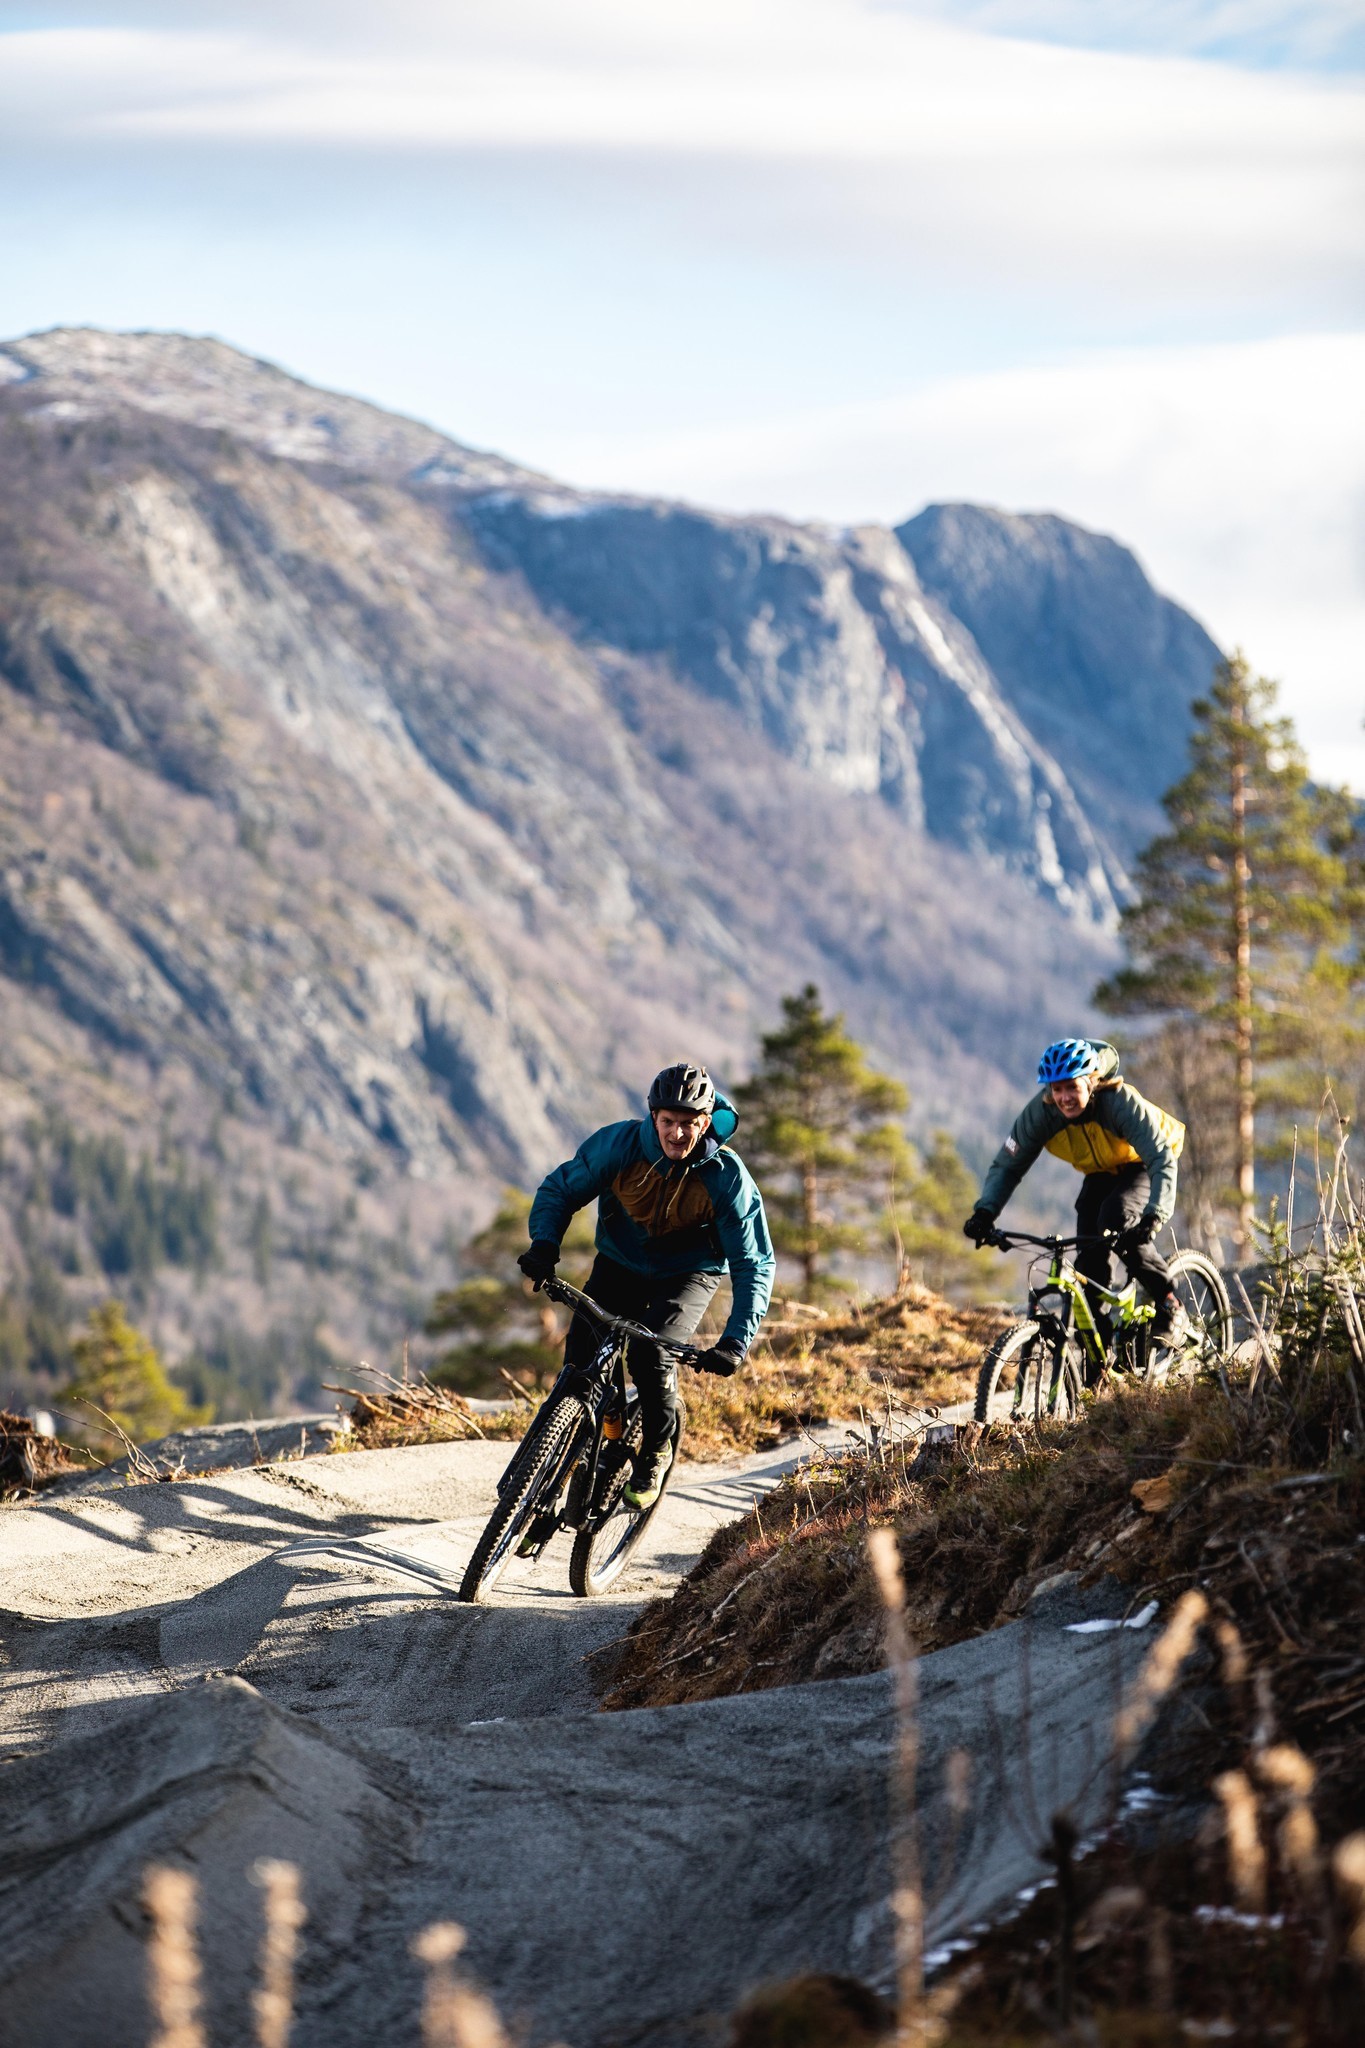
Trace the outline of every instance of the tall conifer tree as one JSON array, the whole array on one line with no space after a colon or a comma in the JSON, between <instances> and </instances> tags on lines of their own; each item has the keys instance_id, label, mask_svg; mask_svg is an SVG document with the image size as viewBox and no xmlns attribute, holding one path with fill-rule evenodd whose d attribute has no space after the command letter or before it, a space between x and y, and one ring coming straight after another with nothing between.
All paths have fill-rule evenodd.
<instances>
[{"instance_id":1,"label":"tall conifer tree","mask_svg":"<svg viewBox=\"0 0 1365 2048\"><path fill-rule=\"evenodd\" d=\"M1336 852L1350 808L1347 797L1312 785L1289 719L1275 714L1276 684L1254 675L1240 654L1219 666L1208 698L1195 702L1190 771L1162 799L1171 829L1150 844L1137 863L1138 897L1122 917L1130 963L1096 991L1098 1002L1113 1014L1165 1016L1200 1049L1212 1096L1222 1093L1230 1108L1237 1247L1243 1259L1250 1254L1255 1193L1256 1115L1264 1065L1294 1051L1314 957L1340 942L1344 870Z\"/></svg>"},{"instance_id":2,"label":"tall conifer tree","mask_svg":"<svg viewBox=\"0 0 1365 2048\"><path fill-rule=\"evenodd\" d=\"M908 1162L908 1147L897 1120L908 1104L904 1085L872 1069L862 1048L846 1032L842 1015L825 1016L817 987L808 984L799 994L783 998L783 1024L761 1039L760 1063L752 1079L734 1092L742 1120L739 1143L763 1188L776 1248L799 1261L808 1292L822 1284L831 1252L861 1245L874 1194L884 1191L892 1164Z\"/></svg>"}]
</instances>

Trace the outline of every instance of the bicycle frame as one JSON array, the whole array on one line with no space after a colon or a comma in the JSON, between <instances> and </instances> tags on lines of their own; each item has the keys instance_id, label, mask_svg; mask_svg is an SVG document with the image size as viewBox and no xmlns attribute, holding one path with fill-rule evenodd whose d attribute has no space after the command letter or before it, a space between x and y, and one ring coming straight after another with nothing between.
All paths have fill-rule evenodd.
<instances>
[{"instance_id":1,"label":"bicycle frame","mask_svg":"<svg viewBox=\"0 0 1365 2048\"><path fill-rule=\"evenodd\" d=\"M1010 1249L1012 1242L1037 1244L1049 1252L1049 1272L1044 1284L1030 1288L1028 1314L1043 1327L1050 1324L1061 1338L1072 1325L1092 1366L1099 1370L1106 1362L1106 1347L1089 1300L1092 1293L1114 1310L1114 1337L1139 1329L1154 1318L1154 1305L1137 1301L1137 1283L1132 1279L1119 1291L1081 1276L1064 1256L1066 1249L1088 1240L1032 1237L1028 1235L997 1232L1002 1249ZM1041 1307L1049 1294L1062 1295L1068 1306L1062 1314ZM1113 1240L1108 1233L1093 1241L1108 1244Z\"/></svg>"},{"instance_id":2,"label":"bicycle frame","mask_svg":"<svg viewBox=\"0 0 1365 2048\"><path fill-rule=\"evenodd\" d=\"M626 1502L622 1527L599 1561L594 1556L601 1532L610 1528L626 1486L634 1439L640 1437L638 1396L627 1380L627 1346L633 1339L649 1343L672 1358L698 1362L698 1351L607 1311L565 1282L550 1278L542 1284L547 1295L585 1313L602 1333L583 1363L564 1365L498 1483L498 1502L476 1545L461 1584L461 1598L475 1602L491 1587L512 1555L537 1558L561 1527L575 1531L569 1582L576 1593L589 1596L614 1581L659 1500L645 1507Z\"/></svg>"},{"instance_id":3,"label":"bicycle frame","mask_svg":"<svg viewBox=\"0 0 1365 2048\"><path fill-rule=\"evenodd\" d=\"M581 1461L586 1434L592 1434L582 1485L576 1485L559 1520L561 1525L581 1530L591 1518L605 1437L605 1422L613 1407L619 1405L624 1428L628 1430L632 1408L638 1405L638 1395L626 1370L626 1347L632 1339L647 1341L682 1361L692 1362L698 1355L694 1346L671 1342L644 1326L605 1312L583 1292L556 1277L544 1283L547 1295L585 1313L604 1330L603 1339L587 1365L563 1364L546 1402L568 1393L581 1403L585 1417L567 1447L560 1473Z\"/></svg>"}]
</instances>

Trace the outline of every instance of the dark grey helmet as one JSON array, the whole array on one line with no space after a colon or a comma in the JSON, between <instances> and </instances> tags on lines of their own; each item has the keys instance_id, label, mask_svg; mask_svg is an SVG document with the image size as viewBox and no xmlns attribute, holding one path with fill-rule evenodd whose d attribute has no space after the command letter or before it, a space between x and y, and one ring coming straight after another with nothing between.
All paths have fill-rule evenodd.
<instances>
[{"instance_id":1,"label":"dark grey helmet","mask_svg":"<svg viewBox=\"0 0 1365 2048\"><path fill-rule=\"evenodd\" d=\"M693 1063L678 1063L663 1070L655 1078L648 1093L648 1106L652 1114L666 1108L689 1114L711 1115L715 1109L716 1093L714 1085L705 1068Z\"/></svg>"}]
</instances>

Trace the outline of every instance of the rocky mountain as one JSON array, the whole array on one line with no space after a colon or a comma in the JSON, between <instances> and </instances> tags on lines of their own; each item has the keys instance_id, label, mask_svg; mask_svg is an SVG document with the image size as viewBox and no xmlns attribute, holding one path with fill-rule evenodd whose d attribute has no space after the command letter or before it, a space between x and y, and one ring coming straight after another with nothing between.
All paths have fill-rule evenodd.
<instances>
[{"instance_id":1,"label":"rocky mountain","mask_svg":"<svg viewBox=\"0 0 1365 2048\"><path fill-rule=\"evenodd\" d=\"M54 1273L74 1301L118 1279L91 1221L97 1199L166 1223L179 1185L217 1203L193 1253L124 1265L171 1352L235 1329L284 1357L286 1329L342 1346L391 1339L446 1273L449 1243L510 1179L526 1185L594 1120L625 1112L654 1068L687 1047L737 1076L782 992L813 978L915 1093L918 1121L982 1139L1013 1095L1041 1036L1077 1022L1111 941L1127 860L1217 652L1191 619L1153 592L1126 550L1058 521L935 507L901 529L836 530L575 492L360 402L321 393L212 340L60 330L0 347L0 1107L10 1293Z\"/></svg>"},{"instance_id":2,"label":"rocky mountain","mask_svg":"<svg viewBox=\"0 0 1365 2048\"><path fill-rule=\"evenodd\" d=\"M1012 515L969 505L931 506L895 530L926 588L969 632L1009 705L1051 753L1110 847L1130 858L1160 826L1159 798L1184 771L1192 697L1205 687L1218 652L1197 620L1152 588L1135 557L1118 543L1050 515Z\"/></svg>"}]
</instances>

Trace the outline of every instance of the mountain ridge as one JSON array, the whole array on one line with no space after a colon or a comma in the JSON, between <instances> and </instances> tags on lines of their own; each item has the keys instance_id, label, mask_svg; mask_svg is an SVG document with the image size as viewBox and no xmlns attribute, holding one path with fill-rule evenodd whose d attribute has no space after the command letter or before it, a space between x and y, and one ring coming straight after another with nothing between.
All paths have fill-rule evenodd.
<instances>
[{"instance_id":1,"label":"mountain ridge","mask_svg":"<svg viewBox=\"0 0 1365 2048\"><path fill-rule=\"evenodd\" d=\"M1039 1036L1077 1023L1108 960L1128 846L1034 733L965 626L888 528L841 530L572 490L357 400L332 398L215 341L57 332L1 345L0 627L0 972L10 1026L0 1057L0 1118L12 1155L3 1243L13 1273L68 1259L73 1300L107 1283L79 1232L41 1220L30 1196L43 1144L24 1138L48 1112L179 1148L223 1179L222 1256L216 1271L146 1280L147 1313L173 1352L220 1324L323 1328L338 1345L393 1340L448 1270L450 1236L486 1211L500 1181L528 1182L594 1122L627 1112L653 1067L689 1047L738 1075L784 991L812 978L917 1097L917 1117L984 1146ZM264 1200L276 1218L273 1275L247 1245ZM1183 702L1207 679L1185 671L1170 689Z\"/></svg>"}]
</instances>

